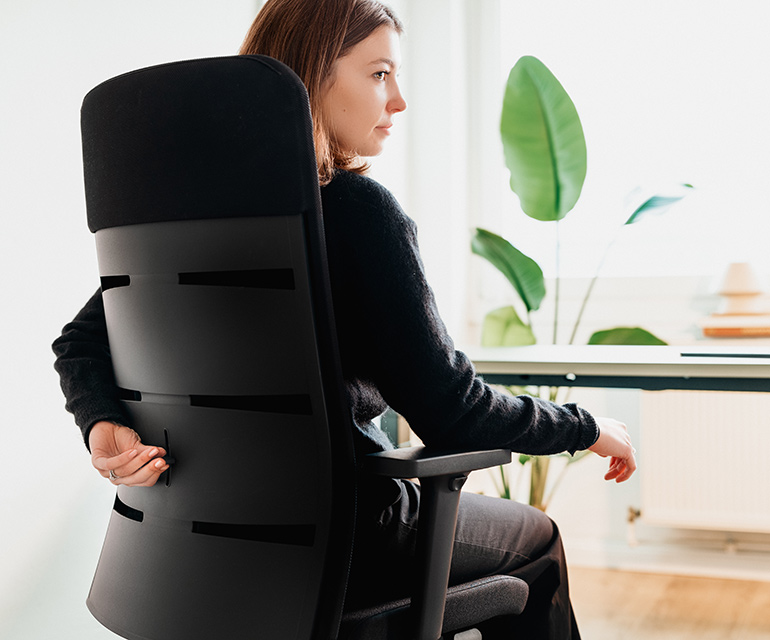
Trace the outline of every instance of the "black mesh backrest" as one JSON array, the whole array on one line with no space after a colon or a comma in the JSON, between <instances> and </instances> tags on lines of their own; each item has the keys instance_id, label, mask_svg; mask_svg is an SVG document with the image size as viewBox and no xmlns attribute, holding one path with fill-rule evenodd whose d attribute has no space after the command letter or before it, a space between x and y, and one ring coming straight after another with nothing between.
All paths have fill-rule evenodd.
<instances>
[{"instance_id":1,"label":"black mesh backrest","mask_svg":"<svg viewBox=\"0 0 770 640\"><path fill-rule=\"evenodd\" d=\"M176 462L154 488L120 488L88 602L89 608L104 625L124 637L162 640L226 638L332 638L339 622L351 545L354 513L351 424L340 380L326 267L318 187L307 95L300 81L288 68L267 57L247 56L174 63L130 73L101 84L85 98L82 114L86 195L89 225L95 232L108 331L116 378L134 427L145 442L164 445Z\"/></svg>"}]
</instances>

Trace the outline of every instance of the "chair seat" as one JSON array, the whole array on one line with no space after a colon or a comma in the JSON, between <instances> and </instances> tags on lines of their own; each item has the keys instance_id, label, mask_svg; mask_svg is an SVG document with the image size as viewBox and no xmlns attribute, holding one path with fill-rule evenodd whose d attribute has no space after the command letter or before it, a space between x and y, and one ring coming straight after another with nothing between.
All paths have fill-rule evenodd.
<instances>
[{"instance_id":1,"label":"chair seat","mask_svg":"<svg viewBox=\"0 0 770 640\"><path fill-rule=\"evenodd\" d=\"M517 615L521 613L526 603L528 594L528 585L521 579L505 575L496 575L457 585L447 589L446 605L443 622L443 633L450 633L469 628L486 620L503 615ZM409 610L410 599L402 599L380 605L344 613L339 640L381 640L385 638L402 637L406 638L410 621Z\"/></svg>"}]
</instances>

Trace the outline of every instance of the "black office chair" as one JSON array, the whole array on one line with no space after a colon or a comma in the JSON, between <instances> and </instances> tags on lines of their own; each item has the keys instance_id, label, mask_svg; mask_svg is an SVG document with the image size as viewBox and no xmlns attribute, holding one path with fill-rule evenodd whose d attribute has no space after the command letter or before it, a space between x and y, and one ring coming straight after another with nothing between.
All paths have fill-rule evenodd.
<instances>
[{"instance_id":1,"label":"black office chair","mask_svg":"<svg viewBox=\"0 0 770 640\"><path fill-rule=\"evenodd\" d=\"M356 474L351 436L353 427L341 377L329 287L310 115L305 87L288 67L263 56L242 56L173 63L125 74L99 85L86 96L81 114L88 225L95 233L109 339L116 379L133 425L144 441L164 445L174 463L153 488L120 487L87 603L99 622L124 638L157 640L238 639L314 640L408 638L479 638L473 627L482 620L521 612L527 597L527 584L509 576L495 576L446 590L459 491L469 471L510 460L505 450L439 455L418 448L379 454L365 461L370 473L422 478L423 495L418 556L423 575L411 598L361 611L343 610L356 513Z\"/></svg>"}]
</instances>

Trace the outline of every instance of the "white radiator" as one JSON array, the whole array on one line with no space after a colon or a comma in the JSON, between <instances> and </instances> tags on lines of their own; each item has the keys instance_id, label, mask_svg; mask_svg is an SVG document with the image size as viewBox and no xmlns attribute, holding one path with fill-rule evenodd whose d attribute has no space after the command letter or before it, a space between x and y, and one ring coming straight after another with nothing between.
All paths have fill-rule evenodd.
<instances>
[{"instance_id":1,"label":"white radiator","mask_svg":"<svg viewBox=\"0 0 770 640\"><path fill-rule=\"evenodd\" d=\"M736 393L693 391L662 391L658 392L643 392L641 403L640 475L642 490L642 516L645 522L664 526L732 531L770 532L770 393Z\"/></svg>"}]
</instances>

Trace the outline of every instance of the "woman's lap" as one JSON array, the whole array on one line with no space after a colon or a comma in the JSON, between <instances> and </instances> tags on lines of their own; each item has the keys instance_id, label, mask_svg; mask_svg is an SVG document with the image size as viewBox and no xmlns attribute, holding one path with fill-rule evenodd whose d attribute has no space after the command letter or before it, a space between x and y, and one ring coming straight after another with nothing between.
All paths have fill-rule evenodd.
<instances>
[{"instance_id":1,"label":"woman's lap","mask_svg":"<svg viewBox=\"0 0 770 640\"><path fill-rule=\"evenodd\" d=\"M513 501L465 493L461 496L449 583L455 584L494 574L509 574L538 558L551 543L554 535L553 522L539 510Z\"/></svg>"}]
</instances>

